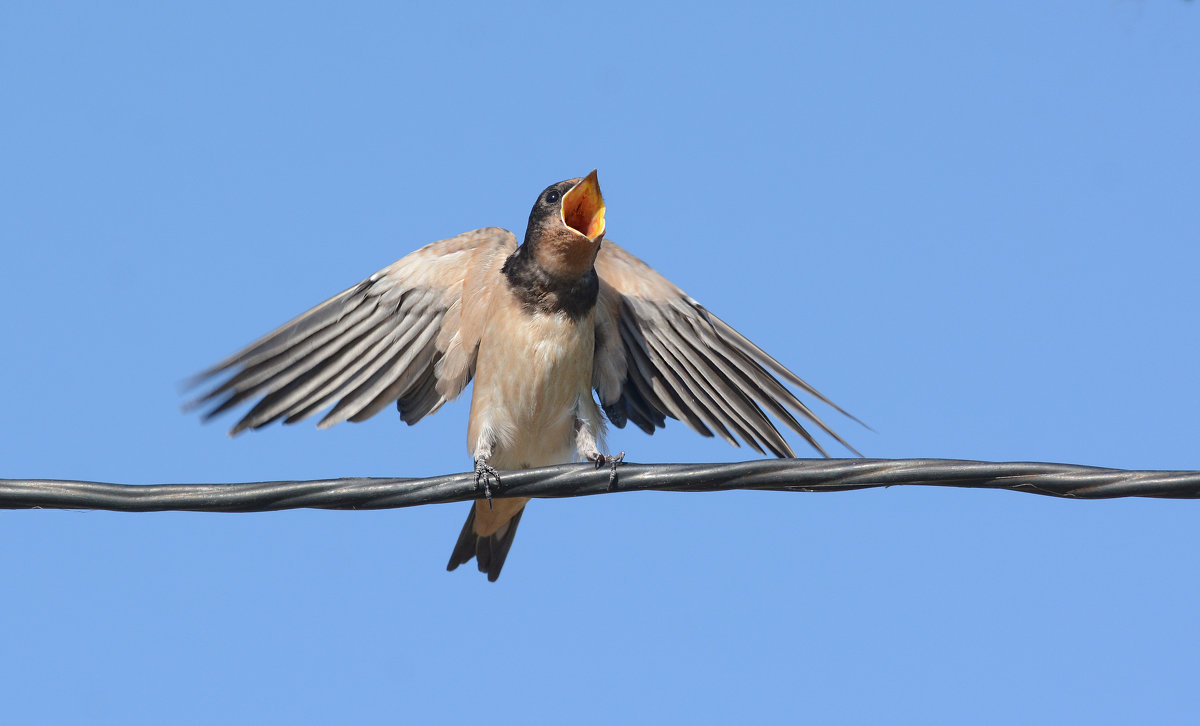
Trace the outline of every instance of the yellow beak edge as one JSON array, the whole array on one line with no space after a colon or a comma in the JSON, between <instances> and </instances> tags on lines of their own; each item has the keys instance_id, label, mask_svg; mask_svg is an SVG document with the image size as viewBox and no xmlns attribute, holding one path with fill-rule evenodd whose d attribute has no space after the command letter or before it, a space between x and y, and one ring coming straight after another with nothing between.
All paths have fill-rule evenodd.
<instances>
[{"instance_id":1,"label":"yellow beak edge","mask_svg":"<svg viewBox=\"0 0 1200 726\"><path fill-rule=\"evenodd\" d=\"M593 170L590 174L564 194L562 205L562 214L564 222L570 227L590 239L595 240L605 232L605 206L598 182L597 171Z\"/></svg>"}]
</instances>

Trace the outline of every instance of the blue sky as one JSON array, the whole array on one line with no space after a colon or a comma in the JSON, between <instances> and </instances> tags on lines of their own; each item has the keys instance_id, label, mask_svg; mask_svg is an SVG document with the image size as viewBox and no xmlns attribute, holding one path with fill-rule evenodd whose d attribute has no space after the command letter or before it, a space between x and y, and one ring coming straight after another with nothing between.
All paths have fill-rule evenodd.
<instances>
[{"instance_id":1,"label":"blue sky","mask_svg":"<svg viewBox=\"0 0 1200 726\"><path fill-rule=\"evenodd\" d=\"M1059 461L1131 468L1200 469L1197 364L1200 55L1194 2L1068 2L737 4L735 10L671 4L458 5L262 3L118 4L7 3L0 13L1 379L0 476L154 483L431 474L467 470L465 398L410 430L391 409L366 423L317 432L310 422L237 437L178 412L180 381L269 329L427 242L490 224L521 231L535 195L549 183L599 168L610 234L876 430L824 413L867 456ZM1005 492L895 488L845 494L631 494L532 503L501 580L443 570L467 505L389 511L244 514L0 511L4 709L8 723L551 722L802 720L849 723L1196 723L1198 507L1181 501L1071 502ZM653 437L616 430L611 442L637 462L736 461L753 455L673 425Z\"/></svg>"}]
</instances>

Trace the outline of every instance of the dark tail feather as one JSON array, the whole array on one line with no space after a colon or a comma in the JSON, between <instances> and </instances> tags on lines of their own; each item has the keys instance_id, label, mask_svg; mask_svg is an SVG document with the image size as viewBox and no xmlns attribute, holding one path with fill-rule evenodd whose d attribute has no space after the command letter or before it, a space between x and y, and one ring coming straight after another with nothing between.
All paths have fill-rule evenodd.
<instances>
[{"instance_id":1,"label":"dark tail feather","mask_svg":"<svg viewBox=\"0 0 1200 726\"><path fill-rule=\"evenodd\" d=\"M490 536L481 538L474 532L475 512L475 504L472 502L469 514L456 543L447 566L447 570L452 570L476 557L479 571L486 573L489 581L495 581L499 575L511 546L524 509L519 510L506 525Z\"/></svg>"},{"instance_id":2,"label":"dark tail feather","mask_svg":"<svg viewBox=\"0 0 1200 726\"><path fill-rule=\"evenodd\" d=\"M475 506L472 501L468 516L455 545L446 569L450 571L467 562L475 556L476 542L478 538L474 531L475 511Z\"/></svg>"}]
</instances>

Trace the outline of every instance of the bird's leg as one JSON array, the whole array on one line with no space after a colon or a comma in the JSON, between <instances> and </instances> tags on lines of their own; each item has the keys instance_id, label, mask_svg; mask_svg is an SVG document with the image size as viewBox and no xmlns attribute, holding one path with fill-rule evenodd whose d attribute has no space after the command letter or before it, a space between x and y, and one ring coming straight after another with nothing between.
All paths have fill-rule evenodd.
<instances>
[{"instance_id":1,"label":"bird's leg","mask_svg":"<svg viewBox=\"0 0 1200 726\"><path fill-rule=\"evenodd\" d=\"M488 464L483 459L477 458L474 461L475 487L479 488L481 484L490 509L492 508L492 493L490 482L494 479L497 486L501 483L497 470Z\"/></svg>"},{"instance_id":2,"label":"bird's leg","mask_svg":"<svg viewBox=\"0 0 1200 726\"><path fill-rule=\"evenodd\" d=\"M607 456L600 451L595 434L591 426L581 419L577 418L575 423L576 429L576 448L581 458L594 463L597 469L607 465L611 467L609 475L608 489L612 490L616 481L617 466L622 462L625 456L624 450L615 456Z\"/></svg>"},{"instance_id":3,"label":"bird's leg","mask_svg":"<svg viewBox=\"0 0 1200 726\"><path fill-rule=\"evenodd\" d=\"M614 456L607 456L597 452L595 457L588 457L596 463L596 468L600 468L607 464L610 468L608 486L609 491L612 491L615 487L617 475L617 466L623 462L626 452L622 451Z\"/></svg>"},{"instance_id":4,"label":"bird's leg","mask_svg":"<svg viewBox=\"0 0 1200 726\"><path fill-rule=\"evenodd\" d=\"M492 508L492 497L491 482L493 478L498 487L501 483L498 471L486 462L492 454L490 445L485 445L477 447L474 457L474 463L475 485L478 490L482 483L482 488L490 509Z\"/></svg>"}]
</instances>

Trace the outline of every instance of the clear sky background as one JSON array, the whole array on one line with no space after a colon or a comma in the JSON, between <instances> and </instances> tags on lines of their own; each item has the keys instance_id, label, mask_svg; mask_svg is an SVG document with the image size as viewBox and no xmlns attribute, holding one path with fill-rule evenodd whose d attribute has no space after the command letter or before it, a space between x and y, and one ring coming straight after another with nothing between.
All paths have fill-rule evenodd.
<instances>
[{"instance_id":1,"label":"clear sky background","mask_svg":"<svg viewBox=\"0 0 1200 726\"><path fill-rule=\"evenodd\" d=\"M533 198L548 184L599 168L610 234L877 431L819 409L867 456L1053 461L1133 468L1200 469L1197 314L1200 304L1200 6L1163 0L988 2L734 4L477 4L207 3L199 4L6 2L0 12L0 381L0 476L157 483L433 474L468 470L465 398L411 429L390 408L369 422L317 432L311 422L226 438L230 418L209 426L179 411L181 380L424 243L490 224L522 232ZM1183 501L1066 501L1008 492L896 488L850 494L628 494L532 503L500 581L444 568L467 504L390 511L223 514L0 511L0 710L6 723L527 723L546 722L1197 723L1200 656L1200 504ZM610 437L635 462L735 461L753 456L673 423L651 438L631 427Z\"/></svg>"}]
</instances>

